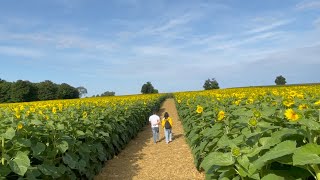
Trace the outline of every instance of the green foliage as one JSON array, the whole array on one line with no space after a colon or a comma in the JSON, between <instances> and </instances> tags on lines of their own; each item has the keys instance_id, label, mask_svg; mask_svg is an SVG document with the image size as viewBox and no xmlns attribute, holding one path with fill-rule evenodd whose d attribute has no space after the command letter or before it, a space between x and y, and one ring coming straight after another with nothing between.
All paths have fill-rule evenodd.
<instances>
[{"instance_id":1,"label":"green foliage","mask_svg":"<svg viewBox=\"0 0 320 180\"><path fill-rule=\"evenodd\" d=\"M75 88L65 83L62 83L58 88L57 95L58 99L70 99L79 98L79 91Z\"/></svg>"},{"instance_id":2,"label":"green foliage","mask_svg":"<svg viewBox=\"0 0 320 180\"><path fill-rule=\"evenodd\" d=\"M81 97L82 97L86 95L88 93L86 88L82 86L75 88L78 90L80 98Z\"/></svg>"},{"instance_id":3,"label":"green foliage","mask_svg":"<svg viewBox=\"0 0 320 180\"><path fill-rule=\"evenodd\" d=\"M319 120L320 116L319 105L320 92L319 87L307 88L288 87L271 88L267 91L262 88L257 88L253 90L249 88L207 92L207 91L191 93L176 93L177 109L185 131L185 136L194 156L196 168L205 170L207 179L305 179L312 178L320 179L320 171L318 166L320 163L320 155L319 134L320 124ZM284 95L294 92L300 95L291 96L295 103L288 108ZM299 117L297 121L293 121L285 112L291 107ZM219 121L219 115L222 110L224 115ZM202 111L196 111L201 105ZM303 110L303 103L307 107Z\"/></svg>"},{"instance_id":4,"label":"green foliage","mask_svg":"<svg viewBox=\"0 0 320 180\"><path fill-rule=\"evenodd\" d=\"M58 88L59 86L48 80L45 81L37 84L36 83L38 90L38 95L37 93L38 99L39 100L52 100L57 99L57 94Z\"/></svg>"},{"instance_id":5,"label":"green foliage","mask_svg":"<svg viewBox=\"0 0 320 180\"><path fill-rule=\"evenodd\" d=\"M64 104L63 109L59 110L55 113L51 112L51 108L44 110L50 119L43 119L43 114L38 114L38 110L26 117L25 109L20 111L21 115L21 119L16 119L9 113L11 109L4 107L0 107L0 179L93 179L96 174L101 170L105 161L111 159L121 151L131 139L135 137L140 130L146 125L147 119L153 109L159 109L160 105L164 101L164 97L157 96L153 98L149 98L130 100L128 98L118 99L106 104L105 98L101 98L101 101L89 101L82 103L84 101L73 101L68 104ZM17 128L20 123L24 124L21 129ZM29 109L28 104L23 104L24 108Z\"/></svg>"},{"instance_id":6,"label":"green foliage","mask_svg":"<svg viewBox=\"0 0 320 180\"><path fill-rule=\"evenodd\" d=\"M219 89L219 85L217 81L216 82L215 78L210 79L212 80L208 79L206 80L203 86L204 89L206 90L215 89Z\"/></svg>"},{"instance_id":7,"label":"green foliage","mask_svg":"<svg viewBox=\"0 0 320 180\"><path fill-rule=\"evenodd\" d=\"M287 83L285 78L281 75L279 76L277 76L275 80L276 85L285 85Z\"/></svg>"},{"instance_id":8,"label":"green foliage","mask_svg":"<svg viewBox=\"0 0 320 180\"><path fill-rule=\"evenodd\" d=\"M19 80L16 82L11 84L10 93L10 101L13 102L27 102L36 100L37 94L37 89L35 85L28 81Z\"/></svg>"},{"instance_id":9,"label":"green foliage","mask_svg":"<svg viewBox=\"0 0 320 180\"><path fill-rule=\"evenodd\" d=\"M107 91L103 93L102 92L101 97L106 96L115 96L115 92L109 91Z\"/></svg>"},{"instance_id":10,"label":"green foliage","mask_svg":"<svg viewBox=\"0 0 320 180\"><path fill-rule=\"evenodd\" d=\"M79 98L79 90L65 83L61 84L62 85L56 84L48 80L38 83L32 83L28 81L19 80L15 82L8 82L4 80L0 79L0 103L17 102L25 102L41 100L67 99ZM84 93L83 89L81 92Z\"/></svg>"},{"instance_id":11,"label":"green foliage","mask_svg":"<svg viewBox=\"0 0 320 180\"><path fill-rule=\"evenodd\" d=\"M10 94L11 84L13 83L3 81L3 82L0 83L0 103L9 102L10 100Z\"/></svg>"},{"instance_id":12,"label":"green foliage","mask_svg":"<svg viewBox=\"0 0 320 180\"><path fill-rule=\"evenodd\" d=\"M143 85L141 89L141 93L144 94L151 94L158 93L158 90L154 88L152 84L150 83L152 82L148 82L144 84Z\"/></svg>"}]
</instances>

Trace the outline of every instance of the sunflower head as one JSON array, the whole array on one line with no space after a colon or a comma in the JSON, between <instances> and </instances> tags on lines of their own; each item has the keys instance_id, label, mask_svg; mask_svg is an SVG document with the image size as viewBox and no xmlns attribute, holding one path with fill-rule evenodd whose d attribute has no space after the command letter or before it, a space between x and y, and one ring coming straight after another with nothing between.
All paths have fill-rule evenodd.
<instances>
[{"instance_id":1,"label":"sunflower head","mask_svg":"<svg viewBox=\"0 0 320 180\"><path fill-rule=\"evenodd\" d=\"M251 118L249 121L249 125L254 127L257 126L258 121L254 118Z\"/></svg>"},{"instance_id":2,"label":"sunflower head","mask_svg":"<svg viewBox=\"0 0 320 180\"><path fill-rule=\"evenodd\" d=\"M300 105L299 106L299 110L301 110L308 109L308 105L306 104L302 104Z\"/></svg>"},{"instance_id":3,"label":"sunflower head","mask_svg":"<svg viewBox=\"0 0 320 180\"><path fill-rule=\"evenodd\" d=\"M236 147L232 149L232 155L237 157L241 155L240 148Z\"/></svg>"},{"instance_id":4,"label":"sunflower head","mask_svg":"<svg viewBox=\"0 0 320 180\"><path fill-rule=\"evenodd\" d=\"M220 110L218 114L218 118L217 121L222 121L223 120L225 116L225 112L221 110Z\"/></svg>"},{"instance_id":5,"label":"sunflower head","mask_svg":"<svg viewBox=\"0 0 320 180\"><path fill-rule=\"evenodd\" d=\"M298 120L300 117L301 116L297 114L294 110L290 108L291 109L287 109L285 112L285 115L288 120L288 121L293 122L299 121Z\"/></svg>"},{"instance_id":6,"label":"sunflower head","mask_svg":"<svg viewBox=\"0 0 320 180\"><path fill-rule=\"evenodd\" d=\"M203 112L203 107L199 105L198 104L196 111L199 115L200 114Z\"/></svg>"}]
</instances>

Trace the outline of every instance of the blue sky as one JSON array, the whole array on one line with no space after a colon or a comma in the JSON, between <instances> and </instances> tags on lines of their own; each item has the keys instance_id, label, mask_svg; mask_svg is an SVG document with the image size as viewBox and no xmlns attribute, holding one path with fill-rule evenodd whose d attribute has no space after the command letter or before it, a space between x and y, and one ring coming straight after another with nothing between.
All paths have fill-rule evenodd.
<instances>
[{"instance_id":1,"label":"blue sky","mask_svg":"<svg viewBox=\"0 0 320 180\"><path fill-rule=\"evenodd\" d=\"M0 4L0 78L8 81L27 80L34 82L50 80L56 83L67 83L75 87L82 86L87 88L89 96L107 91L115 91L116 95L139 94L143 84L150 81L159 92L170 92L194 90L201 90L205 80L209 78L216 78L221 88L261 85L272 85L277 75L281 75L285 77L288 83L306 83L319 82L320 58L320 0L270 0L266 1L248 0L243 1L235 0L209 0L205 1L167 0L46 0L3 0Z\"/></svg>"}]
</instances>

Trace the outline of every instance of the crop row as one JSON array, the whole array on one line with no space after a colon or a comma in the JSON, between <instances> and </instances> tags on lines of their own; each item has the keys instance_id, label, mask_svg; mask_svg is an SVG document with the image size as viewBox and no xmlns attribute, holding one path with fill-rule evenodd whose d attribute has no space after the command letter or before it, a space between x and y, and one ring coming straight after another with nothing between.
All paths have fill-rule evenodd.
<instances>
[{"instance_id":1,"label":"crop row","mask_svg":"<svg viewBox=\"0 0 320 180\"><path fill-rule=\"evenodd\" d=\"M25 178L30 179L92 179L100 170L106 160L110 159L122 149L138 132L147 123L147 117L154 108L159 108L160 104L163 99L158 95L116 97L110 98L92 98L75 100L53 101L26 103L0 104L0 139L1 145L0 178L11 179Z\"/></svg>"},{"instance_id":2,"label":"crop row","mask_svg":"<svg viewBox=\"0 0 320 180\"><path fill-rule=\"evenodd\" d=\"M207 179L231 179L235 180L246 179L306 179L311 178L320 179L320 172L319 168L320 160L320 140L319 136L320 132L320 85L315 86L299 86L267 88L243 88L219 90L196 92L180 93L176 93L175 96L178 112L183 124L187 140L192 150L197 168L205 171Z\"/></svg>"}]
</instances>

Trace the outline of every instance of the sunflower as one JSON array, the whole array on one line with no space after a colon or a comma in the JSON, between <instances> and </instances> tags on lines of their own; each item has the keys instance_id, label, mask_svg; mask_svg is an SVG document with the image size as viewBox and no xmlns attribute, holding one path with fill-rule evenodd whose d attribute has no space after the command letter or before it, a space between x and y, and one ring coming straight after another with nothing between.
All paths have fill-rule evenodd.
<instances>
[{"instance_id":1,"label":"sunflower","mask_svg":"<svg viewBox=\"0 0 320 180\"><path fill-rule=\"evenodd\" d=\"M232 149L232 155L237 157L241 155L240 148L236 147Z\"/></svg>"},{"instance_id":2,"label":"sunflower","mask_svg":"<svg viewBox=\"0 0 320 180\"><path fill-rule=\"evenodd\" d=\"M308 109L308 106L306 104L303 104L299 105L299 110Z\"/></svg>"},{"instance_id":3,"label":"sunflower","mask_svg":"<svg viewBox=\"0 0 320 180\"><path fill-rule=\"evenodd\" d=\"M203 112L203 107L199 105L198 104L196 112L199 114Z\"/></svg>"},{"instance_id":4,"label":"sunflower","mask_svg":"<svg viewBox=\"0 0 320 180\"><path fill-rule=\"evenodd\" d=\"M19 123L17 127L18 130L23 128L23 125Z\"/></svg>"},{"instance_id":5,"label":"sunflower","mask_svg":"<svg viewBox=\"0 0 320 180\"><path fill-rule=\"evenodd\" d=\"M294 122L298 120L299 119L299 115L292 109L288 109L285 111L285 115L288 120L292 122Z\"/></svg>"},{"instance_id":6,"label":"sunflower","mask_svg":"<svg viewBox=\"0 0 320 180\"><path fill-rule=\"evenodd\" d=\"M289 107L294 104L294 101L292 100L287 100L283 101L283 104L287 107Z\"/></svg>"},{"instance_id":7,"label":"sunflower","mask_svg":"<svg viewBox=\"0 0 320 180\"><path fill-rule=\"evenodd\" d=\"M257 124L258 123L256 119L255 118L251 118L249 121L249 125L255 127Z\"/></svg>"},{"instance_id":8,"label":"sunflower","mask_svg":"<svg viewBox=\"0 0 320 180\"><path fill-rule=\"evenodd\" d=\"M86 118L88 114L87 113L85 110L82 114L83 118Z\"/></svg>"},{"instance_id":9,"label":"sunflower","mask_svg":"<svg viewBox=\"0 0 320 180\"><path fill-rule=\"evenodd\" d=\"M219 110L218 117L218 121L224 120L223 119L225 116L225 112L221 110L220 112Z\"/></svg>"},{"instance_id":10,"label":"sunflower","mask_svg":"<svg viewBox=\"0 0 320 180\"><path fill-rule=\"evenodd\" d=\"M52 109L52 113L56 114L57 111L56 107L53 107Z\"/></svg>"}]
</instances>

